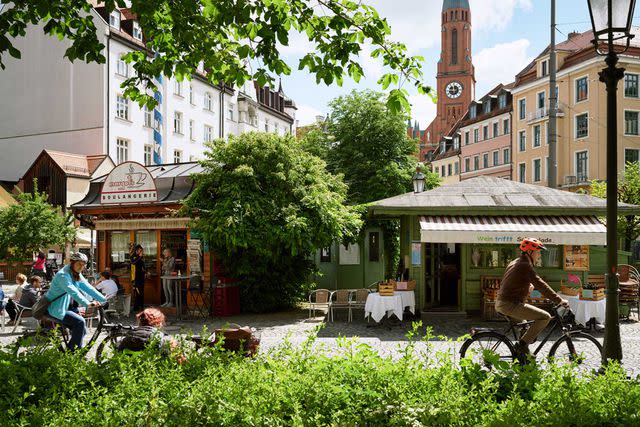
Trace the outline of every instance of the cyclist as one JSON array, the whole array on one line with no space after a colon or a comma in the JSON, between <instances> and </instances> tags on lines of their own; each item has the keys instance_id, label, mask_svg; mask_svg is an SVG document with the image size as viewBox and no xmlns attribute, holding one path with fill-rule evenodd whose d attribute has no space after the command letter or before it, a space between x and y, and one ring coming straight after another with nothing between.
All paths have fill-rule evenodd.
<instances>
[{"instance_id":1,"label":"cyclist","mask_svg":"<svg viewBox=\"0 0 640 427\"><path fill-rule=\"evenodd\" d=\"M46 294L46 298L51 301L48 307L48 314L56 322L68 328L71 332L71 337L69 343L69 351L83 346L84 337L86 333L86 326L84 318L75 311L69 310L72 300L84 307L96 307L107 301L103 295L87 282L81 273L86 265L88 259L84 254L77 252L71 254L69 264L62 268L54 277L51 283L50 288ZM95 301L89 301L84 294L92 297Z\"/></svg>"},{"instance_id":2,"label":"cyclist","mask_svg":"<svg viewBox=\"0 0 640 427\"><path fill-rule=\"evenodd\" d=\"M528 294L535 288L554 303L566 305L567 301L559 296L534 270L534 265L540 260L541 250L546 250L545 246L536 238L524 238L520 245L521 255L507 266L502 279L495 306L496 311L517 321L535 321L516 344L516 350L521 357L530 354L528 345L535 341L538 335L549 323L551 316L547 311L525 303Z\"/></svg>"}]
</instances>

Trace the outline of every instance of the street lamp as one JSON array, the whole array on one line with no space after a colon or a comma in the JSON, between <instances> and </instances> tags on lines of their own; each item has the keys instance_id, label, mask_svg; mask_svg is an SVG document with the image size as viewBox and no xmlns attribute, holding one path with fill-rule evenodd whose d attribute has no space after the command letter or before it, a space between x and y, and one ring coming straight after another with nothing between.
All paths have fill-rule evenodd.
<instances>
[{"instance_id":1,"label":"street lamp","mask_svg":"<svg viewBox=\"0 0 640 427\"><path fill-rule=\"evenodd\" d=\"M416 172L413 176L412 179L413 181L414 193L420 193L424 191L425 177L425 176L422 172L422 164L418 164L416 168Z\"/></svg>"},{"instance_id":2,"label":"street lamp","mask_svg":"<svg viewBox=\"0 0 640 427\"><path fill-rule=\"evenodd\" d=\"M594 38L593 43L598 54L604 55L607 66L599 73L600 81L606 83L607 97L607 199L607 269L606 310L603 363L609 360L621 361L622 353L618 312L619 286L617 268L617 108L617 89L618 81L624 77L624 69L617 67L618 55L628 49L630 41L633 36L630 31L635 5L635 0L587 0L593 29Z\"/></svg>"}]
</instances>

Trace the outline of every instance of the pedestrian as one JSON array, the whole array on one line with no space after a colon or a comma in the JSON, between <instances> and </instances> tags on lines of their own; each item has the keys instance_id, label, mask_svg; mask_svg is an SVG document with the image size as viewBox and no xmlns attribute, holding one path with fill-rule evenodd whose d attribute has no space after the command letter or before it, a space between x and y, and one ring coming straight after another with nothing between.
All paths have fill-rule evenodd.
<instances>
[{"instance_id":1,"label":"pedestrian","mask_svg":"<svg viewBox=\"0 0 640 427\"><path fill-rule=\"evenodd\" d=\"M45 267L46 260L46 256L44 252L40 251L38 254L37 258L32 267L32 269L31 274L40 276L42 278L46 278L46 265Z\"/></svg>"},{"instance_id":2,"label":"pedestrian","mask_svg":"<svg viewBox=\"0 0 640 427\"><path fill-rule=\"evenodd\" d=\"M141 245L138 244L134 246L133 253L130 258L131 266L131 278L134 285L133 287L134 297L134 311L138 311L144 309L144 286L146 269L144 259L144 251Z\"/></svg>"},{"instance_id":3,"label":"pedestrian","mask_svg":"<svg viewBox=\"0 0 640 427\"><path fill-rule=\"evenodd\" d=\"M71 332L71 337L69 341L69 350L73 350L84 345L84 337L86 333L86 324L84 318L76 312L68 309L73 301L84 307L98 307L102 303L106 302L106 298L102 294L89 284L81 273L87 264L88 258L84 254L77 252L71 254L69 264L65 266L54 276L49 289L45 296L50 303L47 309L49 314L56 322L68 328ZM94 299L94 301L89 301L85 294Z\"/></svg>"},{"instance_id":4,"label":"pedestrian","mask_svg":"<svg viewBox=\"0 0 640 427\"><path fill-rule=\"evenodd\" d=\"M170 276L175 269L175 259L172 255L170 248L165 248L163 252L162 265L162 276ZM173 296L172 281L169 279L162 279L165 298L165 303L161 305L164 307L169 307L173 306Z\"/></svg>"},{"instance_id":5,"label":"pedestrian","mask_svg":"<svg viewBox=\"0 0 640 427\"><path fill-rule=\"evenodd\" d=\"M42 279L40 276L34 275L30 277L28 282L20 286L21 290L19 294L19 298L9 300L5 308L6 311L10 318L9 326L10 325L14 324L16 320L18 312L18 307L15 302L16 300L18 305L28 308L31 308L36 303L40 297L39 289L41 289Z\"/></svg>"}]
</instances>

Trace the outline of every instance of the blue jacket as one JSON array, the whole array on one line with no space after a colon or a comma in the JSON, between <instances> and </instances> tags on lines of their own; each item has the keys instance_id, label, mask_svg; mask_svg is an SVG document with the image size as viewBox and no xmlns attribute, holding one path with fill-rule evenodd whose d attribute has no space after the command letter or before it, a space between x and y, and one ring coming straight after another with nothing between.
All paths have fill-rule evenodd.
<instances>
[{"instance_id":1,"label":"blue jacket","mask_svg":"<svg viewBox=\"0 0 640 427\"><path fill-rule=\"evenodd\" d=\"M80 281L73 281L70 264L66 266L56 273L51 283L50 288L46 294L46 298L50 301L52 301L48 307L48 311L49 315L57 319L62 320L65 316L72 299L82 306L87 307L90 303L80 291L84 292L100 302L106 302L107 300L102 294L93 287L87 283L86 279L80 274ZM53 301L56 297L63 296Z\"/></svg>"}]
</instances>

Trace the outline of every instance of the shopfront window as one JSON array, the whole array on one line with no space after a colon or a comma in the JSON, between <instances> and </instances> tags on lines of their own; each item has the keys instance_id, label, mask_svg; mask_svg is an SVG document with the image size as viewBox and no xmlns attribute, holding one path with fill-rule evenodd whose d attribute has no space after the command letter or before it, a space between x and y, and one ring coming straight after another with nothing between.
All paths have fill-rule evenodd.
<instances>
[{"instance_id":1,"label":"shopfront window","mask_svg":"<svg viewBox=\"0 0 640 427\"><path fill-rule=\"evenodd\" d=\"M175 271L181 271L181 274L185 274L187 267L186 268L187 248L187 235L185 230L168 230L161 232L161 242L162 250L166 249L170 249L173 257L175 258Z\"/></svg>"},{"instance_id":2,"label":"shopfront window","mask_svg":"<svg viewBox=\"0 0 640 427\"><path fill-rule=\"evenodd\" d=\"M147 274L151 276L155 276L158 274L157 267L158 251L155 231L148 231L137 231L135 235L135 243L141 245L144 250L144 258Z\"/></svg>"},{"instance_id":3,"label":"shopfront window","mask_svg":"<svg viewBox=\"0 0 640 427\"><path fill-rule=\"evenodd\" d=\"M129 277L129 232L114 232L116 231L110 233L110 251L111 265L110 265L112 273L120 277Z\"/></svg>"},{"instance_id":4,"label":"shopfront window","mask_svg":"<svg viewBox=\"0 0 640 427\"><path fill-rule=\"evenodd\" d=\"M508 245L500 244L496 245L486 244L480 245L471 245L469 264L471 268L485 269L488 268L505 268L511 261L520 256L521 252L516 245ZM547 246L548 250L543 252L541 259L537 267L560 268L561 246Z\"/></svg>"}]
</instances>

